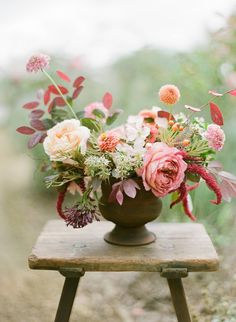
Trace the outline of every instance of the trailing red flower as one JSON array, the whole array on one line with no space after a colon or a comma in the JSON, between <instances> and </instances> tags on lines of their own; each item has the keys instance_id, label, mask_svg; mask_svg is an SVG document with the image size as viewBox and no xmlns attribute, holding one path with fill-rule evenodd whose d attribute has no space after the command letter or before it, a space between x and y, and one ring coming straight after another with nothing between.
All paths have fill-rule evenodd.
<instances>
[{"instance_id":1,"label":"trailing red flower","mask_svg":"<svg viewBox=\"0 0 236 322\"><path fill-rule=\"evenodd\" d=\"M183 199L182 201L185 214L191 219L191 220L196 221L196 218L192 213L189 207L188 199L187 198L187 194Z\"/></svg>"},{"instance_id":2,"label":"trailing red flower","mask_svg":"<svg viewBox=\"0 0 236 322\"><path fill-rule=\"evenodd\" d=\"M58 196L56 206L57 211L59 215L62 219L66 220L66 217L64 213L62 208L66 193L66 189L58 193Z\"/></svg>"},{"instance_id":3,"label":"trailing red flower","mask_svg":"<svg viewBox=\"0 0 236 322\"><path fill-rule=\"evenodd\" d=\"M195 221L196 219L196 218L192 213L189 207L188 200L188 192L193 190L197 188L199 184L197 183L191 186L187 186L185 182L182 182L180 186L177 190L179 193L179 194L178 198L171 203L170 208L171 208L178 203L182 201L183 206L185 214L192 220Z\"/></svg>"},{"instance_id":4,"label":"trailing red flower","mask_svg":"<svg viewBox=\"0 0 236 322\"><path fill-rule=\"evenodd\" d=\"M170 205L170 209L171 208L175 205L183 200L183 199L187 194L187 190L185 182L182 182L180 186L177 190L179 193L179 195L177 199L173 201Z\"/></svg>"},{"instance_id":5,"label":"trailing red flower","mask_svg":"<svg viewBox=\"0 0 236 322\"><path fill-rule=\"evenodd\" d=\"M216 194L216 200L212 200L210 201L214 204L220 204L222 200L222 194L219 186L217 182L213 176L207 172L205 168L202 166L195 164L188 164L188 166L187 171L191 173L200 175L204 180L209 188L210 189Z\"/></svg>"}]
</instances>

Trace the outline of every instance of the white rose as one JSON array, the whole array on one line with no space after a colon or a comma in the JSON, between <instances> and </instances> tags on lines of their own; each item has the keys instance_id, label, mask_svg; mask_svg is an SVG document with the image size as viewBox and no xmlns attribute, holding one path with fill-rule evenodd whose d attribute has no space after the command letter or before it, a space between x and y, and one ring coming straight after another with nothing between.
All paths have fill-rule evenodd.
<instances>
[{"instance_id":1,"label":"white rose","mask_svg":"<svg viewBox=\"0 0 236 322\"><path fill-rule=\"evenodd\" d=\"M69 119L71 120L66 120L59 123L54 126L54 127L47 131L47 136L45 139L43 144L45 152L50 156L50 160L55 161L62 161L66 159L75 151L79 148L82 154L86 153L87 141L90 135L90 130L86 127L80 125L80 121L75 119Z\"/></svg>"}]
</instances>

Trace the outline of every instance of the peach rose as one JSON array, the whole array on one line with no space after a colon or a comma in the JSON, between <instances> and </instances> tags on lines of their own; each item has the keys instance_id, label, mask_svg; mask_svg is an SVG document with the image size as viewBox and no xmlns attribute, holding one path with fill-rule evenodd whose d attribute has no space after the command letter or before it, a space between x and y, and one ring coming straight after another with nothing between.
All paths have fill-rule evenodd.
<instances>
[{"instance_id":1,"label":"peach rose","mask_svg":"<svg viewBox=\"0 0 236 322\"><path fill-rule=\"evenodd\" d=\"M47 131L47 136L45 139L43 144L45 152L50 156L50 160L55 161L62 161L66 159L71 156L72 152L77 151L75 150L80 149L81 154L85 154L87 141L90 135L90 130L86 127L80 125L80 121L75 119L69 119L71 120L66 120L59 123L54 126L54 127Z\"/></svg>"},{"instance_id":2,"label":"peach rose","mask_svg":"<svg viewBox=\"0 0 236 322\"><path fill-rule=\"evenodd\" d=\"M176 190L184 180L185 172L187 165L180 154L178 149L168 146L164 143L157 142L151 145L148 149L144 157L144 163L142 171L142 177L144 186L146 190L152 190L153 194L158 197L163 197L171 191Z\"/></svg>"}]
</instances>

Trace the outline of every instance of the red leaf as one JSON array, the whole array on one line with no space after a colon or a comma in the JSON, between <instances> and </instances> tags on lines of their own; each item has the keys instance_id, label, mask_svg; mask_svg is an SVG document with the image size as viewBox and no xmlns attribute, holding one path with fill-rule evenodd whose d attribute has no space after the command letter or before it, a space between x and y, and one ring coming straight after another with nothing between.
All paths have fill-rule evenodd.
<instances>
[{"instance_id":1,"label":"red leaf","mask_svg":"<svg viewBox=\"0 0 236 322\"><path fill-rule=\"evenodd\" d=\"M53 101L54 101L54 105L62 107L66 105L66 102L65 101L62 97L58 96L60 97L55 97Z\"/></svg>"},{"instance_id":2,"label":"red leaf","mask_svg":"<svg viewBox=\"0 0 236 322\"><path fill-rule=\"evenodd\" d=\"M67 82L70 82L72 80L68 77L70 76L68 76L64 73L63 72L58 70L57 72L56 70L57 75L63 80Z\"/></svg>"},{"instance_id":3,"label":"red leaf","mask_svg":"<svg viewBox=\"0 0 236 322\"><path fill-rule=\"evenodd\" d=\"M29 127L25 126L22 126L18 128L17 127L16 131L22 134L26 135L30 135L36 132L35 131L35 130Z\"/></svg>"},{"instance_id":4,"label":"red leaf","mask_svg":"<svg viewBox=\"0 0 236 322\"><path fill-rule=\"evenodd\" d=\"M215 104L211 102L210 103L210 109L212 121L216 124L220 126L222 126L224 123L223 116L221 111L219 107Z\"/></svg>"},{"instance_id":5,"label":"red leaf","mask_svg":"<svg viewBox=\"0 0 236 322\"><path fill-rule=\"evenodd\" d=\"M34 128L39 131L41 131L45 130L45 129L44 125L42 121L38 119L33 119L30 121L30 125Z\"/></svg>"},{"instance_id":6,"label":"red leaf","mask_svg":"<svg viewBox=\"0 0 236 322\"><path fill-rule=\"evenodd\" d=\"M45 133L43 134L42 134L41 138L39 142L39 143L43 143L45 139L47 136L47 134Z\"/></svg>"},{"instance_id":7,"label":"red leaf","mask_svg":"<svg viewBox=\"0 0 236 322\"><path fill-rule=\"evenodd\" d=\"M109 109L111 108L113 99L111 94L108 92L103 96L103 104L105 108Z\"/></svg>"},{"instance_id":8,"label":"red leaf","mask_svg":"<svg viewBox=\"0 0 236 322\"><path fill-rule=\"evenodd\" d=\"M38 110L34 110L30 113L29 117L32 119L38 119L42 117L45 113L43 110L39 109Z\"/></svg>"},{"instance_id":9,"label":"red leaf","mask_svg":"<svg viewBox=\"0 0 236 322\"><path fill-rule=\"evenodd\" d=\"M208 94L210 94L214 96L221 97L219 96L223 96L224 95L213 90L209 90Z\"/></svg>"},{"instance_id":10,"label":"red leaf","mask_svg":"<svg viewBox=\"0 0 236 322\"><path fill-rule=\"evenodd\" d=\"M229 91L228 93L233 96L236 96L236 89Z\"/></svg>"},{"instance_id":11,"label":"red leaf","mask_svg":"<svg viewBox=\"0 0 236 322\"><path fill-rule=\"evenodd\" d=\"M31 137L28 142L28 148L31 149L39 143L42 138L45 134L46 133L35 132L37 133L34 133Z\"/></svg>"},{"instance_id":12,"label":"red leaf","mask_svg":"<svg viewBox=\"0 0 236 322\"><path fill-rule=\"evenodd\" d=\"M54 85L49 85L48 88L51 93L58 95L60 95L59 91L57 89ZM67 94L68 92L67 88L63 87L65 86L58 85L58 87L60 90L62 94Z\"/></svg>"},{"instance_id":13,"label":"red leaf","mask_svg":"<svg viewBox=\"0 0 236 322\"><path fill-rule=\"evenodd\" d=\"M82 90L83 88L83 86L80 86L74 90L72 97L73 100L76 99Z\"/></svg>"},{"instance_id":14,"label":"red leaf","mask_svg":"<svg viewBox=\"0 0 236 322\"><path fill-rule=\"evenodd\" d=\"M39 103L38 101L34 101L27 103L23 105L23 108L28 109L33 109L37 107L38 107Z\"/></svg>"},{"instance_id":15,"label":"red leaf","mask_svg":"<svg viewBox=\"0 0 236 322\"><path fill-rule=\"evenodd\" d=\"M45 91L44 96L44 104L47 105L50 100L50 94L51 94L49 90L49 89Z\"/></svg>"},{"instance_id":16,"label":"red leaf","mask_svg":"<svg viewBox=\"0 0 236 322\"><path fill-rule=\"evenodd\" d=\"M83 82L85 79L83 76L80 76L76 78L73 84L73 87L77 88L80 87L80 86Z\"/></svg>"},{"instance_id":17,"label":"red leaf","mask_svg":"<svg viewBox=\"0 0 236 322\"><path fill-rule=\"evenodd\" d=\"M199 112L202 110L200 108L194 107L187 105L185 105L185 108L190 110L194 112Z\"/></svg>"},{"instance_id":18,"label":"red leaf","mask_svg":"<svg viewBox=\"0 0 236 322\"><path fill-rule=\"evenodd\" d=\"M55 106L55 99L53 99L49 105L48 108L48 113L50 113Z\"/></svg>"},{"instance_id":19,"label":"red leaf","mask_svg":"<svg viewBox=\"0 0 236 322\"><path fill-rule=\"evenodd\" d=\"M168 120L175 120L173 115L168 112L164 111L158 111L157 113L158 117L162 118L166 118Z\"/></svg>"}]
</instances>

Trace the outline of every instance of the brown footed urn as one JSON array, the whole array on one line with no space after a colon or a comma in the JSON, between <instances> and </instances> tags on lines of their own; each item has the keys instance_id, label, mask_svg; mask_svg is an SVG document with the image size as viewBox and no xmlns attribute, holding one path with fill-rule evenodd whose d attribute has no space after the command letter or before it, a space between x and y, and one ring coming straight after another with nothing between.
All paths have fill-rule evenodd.
<instances>
[{"instance_id":1,"label":"brown footed urn","mask_svg":"<svg viewBox=\"0 0 236 322\"><path fill-rule=\"evenodd\" d=\"M105 234L104 238L106 242L117 245L134 246L145 245L154 242L156 238L155 234L149 231L145 226L145 224L156 219L160 214L162 207L162 201L154 195L151 191L146 191L142 185L141 180L136 180L141 189L137 191L136 197L134 199L129 197L124 194L124 200L122 205L112 202L107 202L112 189L112 185L108 183L102 183L102 196L100 200L99 208L101 213L104 218L116 224L113 230Z\"/></svg>"}]
</instances>

